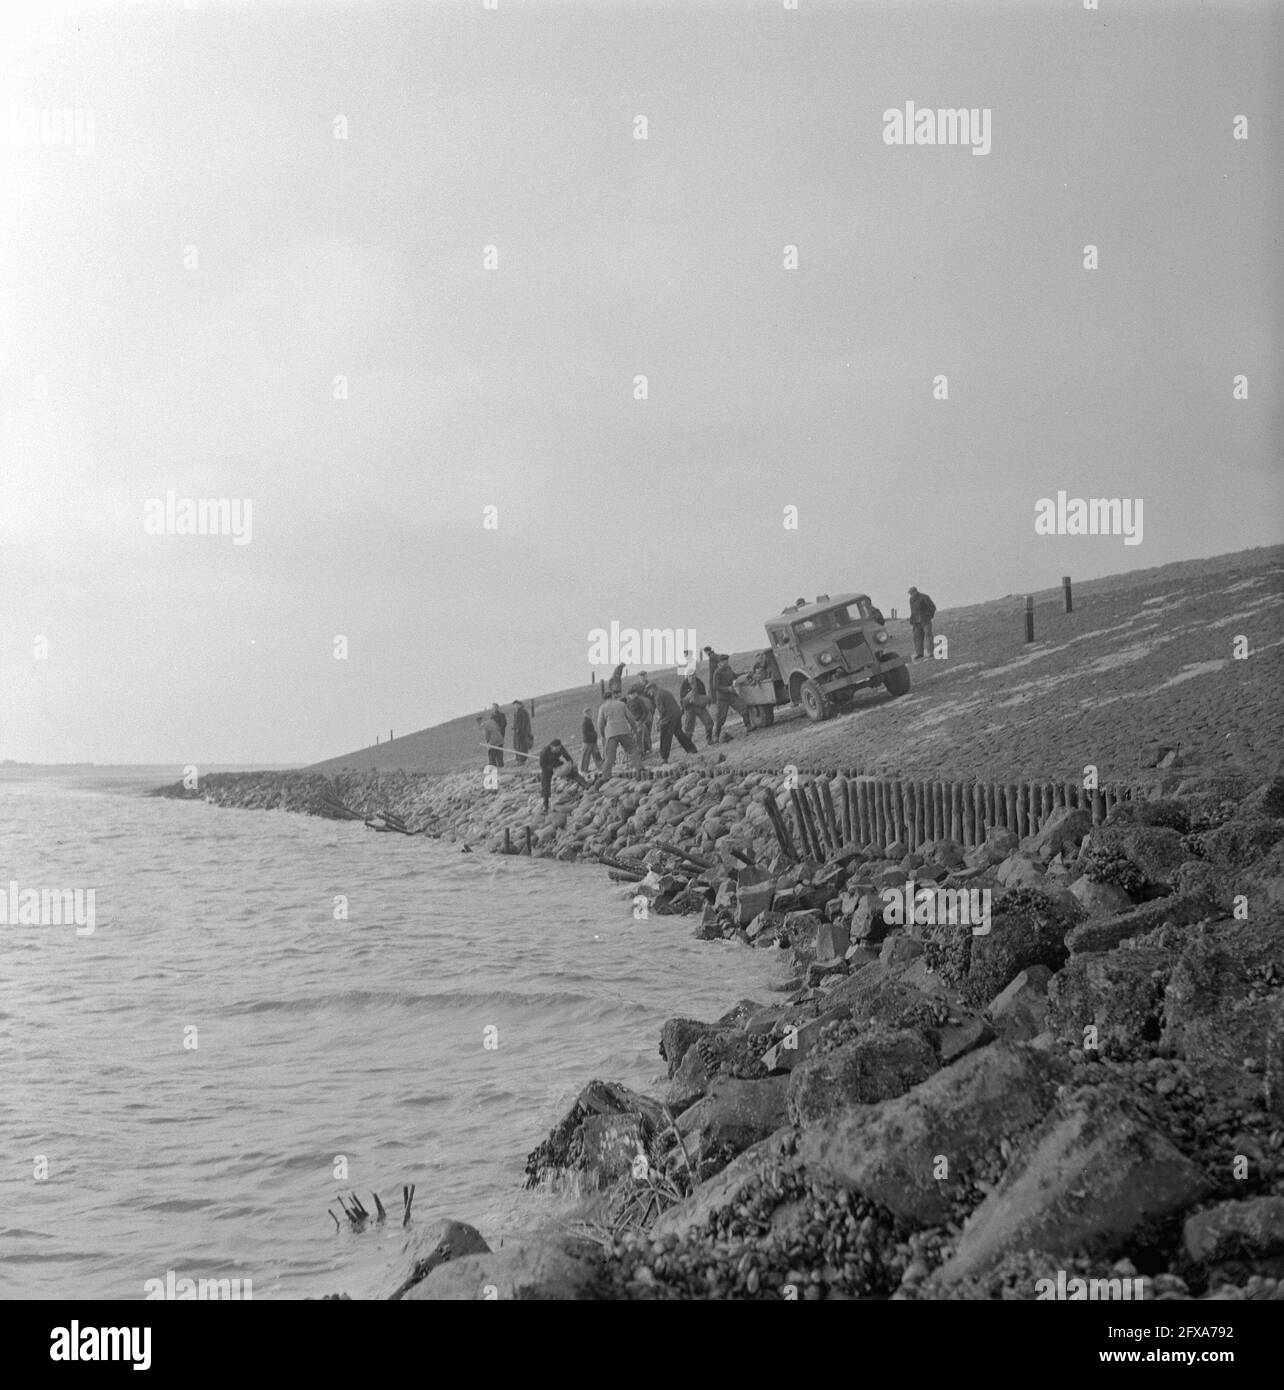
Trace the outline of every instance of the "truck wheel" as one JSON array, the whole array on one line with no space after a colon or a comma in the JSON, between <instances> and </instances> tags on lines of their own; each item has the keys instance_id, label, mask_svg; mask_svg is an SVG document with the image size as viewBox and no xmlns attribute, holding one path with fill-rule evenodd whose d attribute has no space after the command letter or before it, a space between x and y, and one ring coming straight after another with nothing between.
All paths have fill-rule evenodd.
<instances>
[{"instance_id":1,"label":"truck wheel","mask_svg":"<svg viewBox=\"0 0 1284 1390\"><path fill-rule=\"evenodd\" d=\"M750 727L756 729L771 727L774 722L774 708L769 705L750 705L748 709Z\"/></svg>"},{"instance_id":2,"label":"truck wheel","mask_svg":"<svg viewBox=\"0 0 1284 1390\"><path fill-rule=\"evenodd\" d=\"M884 683L886 688L893 697L899 697L909 692L911 684L909 672L905 665L888 671L884 677Z\"/></svg>"},{"instance_id":3,"label":"truck wheel","mask_svg":"<svg viewBox=\"0 0 1284 1390\"><path fill-rule=\"evenodd\" d=\"M799 701L808 718L815 723L829 718L832 712L829 700L817 684L811 680L806 680L801 684Z\"/></svg>"}]
</instances>

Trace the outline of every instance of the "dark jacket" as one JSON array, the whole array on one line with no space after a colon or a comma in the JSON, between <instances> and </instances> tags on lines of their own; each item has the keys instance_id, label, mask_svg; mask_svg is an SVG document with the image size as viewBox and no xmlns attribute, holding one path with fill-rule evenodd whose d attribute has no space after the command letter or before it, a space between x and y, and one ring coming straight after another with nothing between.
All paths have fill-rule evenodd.
<instances>
[{"instance_id":1,"label":"dark jacket","mask_svg":"<svg viewBox=\"0 0 1284 1390\"><path fill-rule=\"evenodd\" d=\"M501 736L499 741L502 742L507 730L507 717L502 710L492 710L489 716L497 725L500 731Z\"/></svg>"},{"instance_id":2,"label":"dark jacket","mask_svg":"<svg viewBox=\"0 0 1284 1390\"><path fill-rule=\"evenodd\" d=\"M705 684L699 676L694 674L683 679L679 692L679 699L684 703L693 695L702 696L707 694Z\"/></svg>"},{"instance_id":3,"label":"dark jacket","mask_svg":"<svg viewBox=\"0 0 1284 1390\"><path fill-rule=\"evenodd\" d=\"M519 706L514 709L513 724L514 745L516 746L520 739L525 741L525 746L529 747L533 737L530 716L525 706Z\"/></svg>"},{"instance_id":4,"label":"dark jacket","mask_svg":"<svg viewBox=\"0 0 1284 1390\"><path fill-rule=\"evenodd\" d=\"M722 698L726 693L731 692L736 677L735 673L728 662L724 662L714 673L713 682L715 696Z\"/></svg>"},{"instance_id":5,"label":"dark jacket","mask_svg":"<svg viewBox=\"0 0 1284 1390\"><path fill-rule=\"evenodd\" d=\"M678 701L670 691L658 686L652 686L649 692L654 701L659 720L662 725L675 724L681 719L681 709Z\"/></svg>"},{"instance_id":6,"label":"dark jacket","mask_svg":"<svg viewBox=\"0 0 1284 1390\"><path fill-rule=\"evenodd\" d=\"M649 723L653 713L654 707L650 699L644 694L639 691L626 696L625 704L640 728Z\"/></svg>"},{"instance_id":7,"label":"dark jacket","mask_svg":"<svg viewBox=\"0 0 1284 1390\"><path fill-rule=\"evenodd\" d=\"M563 760L574 767L574 759L565 747L556 748L550 743L544 747L539 756L539 764L541 772L550 774Z\"/></svg>"},{"instance_id":8,"label":"dark jacket","mask_svg":"<svg viewBox=\"0 0 1284 1390\"><path fill-rule=\"evenodd\" d=\"M598 740L597 731L593 721L590 717L585 716L582 722L582 739L584 744L589 745L595 744Z\"/></svg>"},{"instance_id":9,"label":"dark jacket","mask_svg":"<svg viewBox=\"0 0 1284 1390\"><path fill-rule=\"evenodd\" d=\"M929 621L934 617L936 610L934 603L929 596L924 593L920 592L911 597L910 606L910 616L911 622L920 624Z\"/></svg>"}]
</instances>

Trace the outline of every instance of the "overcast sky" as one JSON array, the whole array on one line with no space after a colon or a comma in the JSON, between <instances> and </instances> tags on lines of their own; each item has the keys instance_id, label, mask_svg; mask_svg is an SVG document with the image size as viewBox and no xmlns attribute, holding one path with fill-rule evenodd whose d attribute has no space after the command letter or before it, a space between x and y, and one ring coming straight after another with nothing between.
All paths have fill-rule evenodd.
<instances>
[{"instance_id":1,"label":"overcast sky","mask_svg":"<svg viewBox=\"0 0 1284 1390\"><path fill-rule=\"evenodd\" d=\"M799 595L864 589L889 610L914 582L941 607L1281 540L1281 6L1177 3L861 4L516 4L219 4L96 7L6 19L0 512L0 757L47 761L312 761L500 701L588 681L588 630L608 626L696 628L700 642L741 649L760 641L762 619ZM1035 536L1035 501L1056 494L1144 498L1144 538ZM905 106L989 108L991 151L887 145L883 112ZM145 504L166 496L250 500L251 538L147 534ZM32 133L30 112L77 111L77 140Z\"/></svg>"}]
</instances>

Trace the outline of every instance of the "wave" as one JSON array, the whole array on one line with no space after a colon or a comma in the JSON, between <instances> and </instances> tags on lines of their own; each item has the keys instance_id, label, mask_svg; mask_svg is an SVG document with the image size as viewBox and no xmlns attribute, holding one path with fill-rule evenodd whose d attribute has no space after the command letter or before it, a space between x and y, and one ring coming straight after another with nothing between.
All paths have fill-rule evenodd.
<instances>
[{"instance_id":1,"label":"wave","mask_svg":"<svg viewBox=\"0 0 1284 1390\"><path fill-rule=\"evenodd\" d=\"M339 1008L383 1007L388 1008L437 1010L504 1006L527 1008L602 1005L604 1001L598 996L557 991L533 992L494 990L423 993L402 990L350 989L297 997L240 1001L227 1006L225 1013L236 1015L250 1015L279 1012L292 1013Z\"/></svg>"}]
</instances>

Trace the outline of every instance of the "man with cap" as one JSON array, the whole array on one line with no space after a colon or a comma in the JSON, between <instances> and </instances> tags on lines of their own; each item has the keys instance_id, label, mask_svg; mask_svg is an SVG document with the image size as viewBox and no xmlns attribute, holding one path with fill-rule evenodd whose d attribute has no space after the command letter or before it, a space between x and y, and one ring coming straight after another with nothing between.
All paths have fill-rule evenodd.
<instances>
[{"instance_id":1,"label":"man with cap","mask_svg":"<svg viewBox=\"0 0 1284 1390\"><path fill-rule=\"evenodd\" d=\"M549 809L552 777L560 764L565 762L569 770L565 775L571 778L582 787L587 787L586 783L576 770L573 757L559 739L555 738L542 750L539 759L543 808L546 813Z\"/></svg>"},{"instance_id":2,"label":"man with cap","mask_svg":"<svg viewBox=\"0 0 1284 1390\"><path fill-rule=\"evenodd\" d=\"M671 692L652 681L646 691L654 706L661 762L667 764L672 743L675 737L682 748L693 755L697 752L696 746L681 728L682 709L677 699Z\"/></svg>"},{"instance_id":3,"label":"man with cap","mask_svg":"<svg viewBox=\"0 0 1284 1390\"><path fill-rule=\"evenodd\" d=\"M522 701L518 700L514 702L513 728L513 746L518 763L523 763L527 760L533 741L533 734L530 716Z\"/></svg>"},{"instance_id":4,"label":"man with cap","mask_svg":"<svg viewBox=\"0 0 1284 1390\"><path fill-rule=\"evenodd\" d=\"M918 661L924 659L924 647L926 642L928 658L932 656L933 637L932 622L936 609L930 597L911 585L908 591L910 602L910 619L914 638L915 652L914 660Z\"/></svg>"},{"instance_id":5,"label":"man with cap","mask_svg":"<svg viewBox=\"0 0 1284 1390\"><path fill-rule=\"evenodd\" d=\"M602 767L603 757L598 740L598 735L590 706L583 709L582 734L583 751L580 763L581 774L588 774L591 764Z\"/></svg>"}]
</instances>

